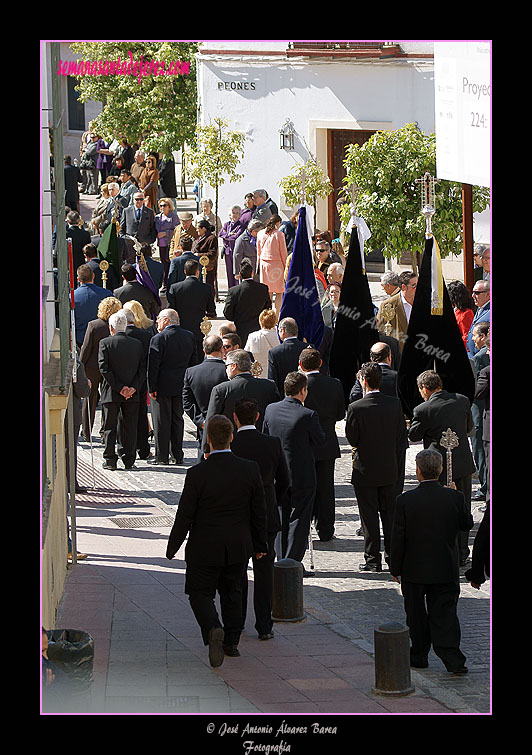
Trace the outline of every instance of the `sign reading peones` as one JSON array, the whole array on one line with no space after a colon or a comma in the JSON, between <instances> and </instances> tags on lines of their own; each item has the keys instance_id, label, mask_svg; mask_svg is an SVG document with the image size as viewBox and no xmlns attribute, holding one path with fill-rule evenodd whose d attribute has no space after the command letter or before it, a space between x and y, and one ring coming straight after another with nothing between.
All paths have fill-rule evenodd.
<instances>
[{"instance_id":1,"label":"sign reading peones","mask_svg":"<svg viewBox=\"0 0 532 755\"><path fill-rule=\"evenodd\" d=\"M251 91L256 89L256 85L255 82L239 81L218 81L217 88L220 92L221 90L234 91Z\"/></svg>"}]
</instances>

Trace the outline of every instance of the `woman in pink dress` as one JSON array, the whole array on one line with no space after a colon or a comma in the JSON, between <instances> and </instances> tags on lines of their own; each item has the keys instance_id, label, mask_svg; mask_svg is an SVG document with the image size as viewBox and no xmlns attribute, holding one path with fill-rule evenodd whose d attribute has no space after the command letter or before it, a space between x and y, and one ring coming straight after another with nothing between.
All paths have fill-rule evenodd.
<instances>
[{"instance_id":1,"label":"woman in pink dress","mask_svg":"<svg viewBox=\"0 0 532 755\"><path fill-rule=\"evenodd\" d=\"M286 240L284 234L279 230L282 220L279 215L275 214L268 221L265 228L257 233L257 266L260 276L260 282L267 285L272 301L273 306L278 315L280 310L284 288L284 272L287 256Z\"/></svg>"}]
</instances>

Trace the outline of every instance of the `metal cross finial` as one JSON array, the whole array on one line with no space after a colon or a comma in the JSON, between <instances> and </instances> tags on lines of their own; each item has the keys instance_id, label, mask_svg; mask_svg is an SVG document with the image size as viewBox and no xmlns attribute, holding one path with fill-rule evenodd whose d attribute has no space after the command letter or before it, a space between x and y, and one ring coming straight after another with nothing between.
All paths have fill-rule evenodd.
<instances>
[{"instance_id":1,"label":"metal cross finial","mask_svg":"<svg viewBox=\"0 0 532 755\"><path fill-rule=\"evenodd\" d=\"M351 198L351 202L353 206L355 206L358 195L362 192L362 188L354 184L351 184L348 189L348 192Z\"/></svg>"}]
</instances>

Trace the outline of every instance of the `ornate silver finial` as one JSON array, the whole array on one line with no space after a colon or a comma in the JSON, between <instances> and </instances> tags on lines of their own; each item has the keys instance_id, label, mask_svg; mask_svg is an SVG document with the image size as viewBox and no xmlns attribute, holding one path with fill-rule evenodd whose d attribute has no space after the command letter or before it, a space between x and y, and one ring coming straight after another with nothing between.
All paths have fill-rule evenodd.
<instances>
[{"instance_id":1,"label":"ornate silver finial","mask_svg":"<svg viewBox=\"0 0 532 755\"><path fill-rule=\"evenodd\" d=\"M415 179L415 183L421 184L421 214L425 217L426 225L426 238L432 236L432 230L431 225L432 217L435 213L435 182L438 180L428 172L425 172L423 178Z\"/></svg>"},{"instance_id":2,"label":"ornate silver finial","mask_svg":"<svg viewBox=\"0 0 532 755\"><path fill-rule=\"evenodd\" d=\"M440 441L440 445L446 449L447 482L447 486L450 487L452 482L452 449L458 447L459 443L458 435L449 427L447 430L443 432Z\"/></svg>"}]
</instances>

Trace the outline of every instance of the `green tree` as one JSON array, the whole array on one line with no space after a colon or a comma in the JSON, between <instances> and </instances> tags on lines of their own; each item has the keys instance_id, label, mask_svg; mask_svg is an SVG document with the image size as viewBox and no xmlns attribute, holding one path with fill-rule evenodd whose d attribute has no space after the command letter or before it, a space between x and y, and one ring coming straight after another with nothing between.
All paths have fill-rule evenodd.
<instances>
[{"instance_id":1,"label":"green tree","mask_svg":"<svg viewBox=\"0 0 532 755\"><path fill-rule=\"evenodd\" d=\"M195 53L198 47L197 43L185 42L155 42L149 41L127 42L80 42L71 44L70 48L84 61L102 61L103 72L99 74L97 66L93 75L77 75L79 98L82 102L91 100L103 103L103 110L90 125L106 139L125 137L130 143L141 142L147 151L158 151L169 157L173 150L182 149L184 142L193 142L197 102ZM110 63L105 74L105 63ZM127 74L127 63L131 66Z\"/></svg>"},{"instance_id":2,"label":"green tree","mask_svg":"<svg viewBox=\"0 0 532 755\"><path fill-rule=\"evenodd\" d=\"M188 148L185 153L190 176L207 183L215 189L215 216L218 217L218 199L219 187L228 180L234 182L241 180L244 175L236 173L236 168L243 157L245 136L242 132L228 130L229 120L221 118L214 118L211 124L196 127L196 148Z\"/></svg>"},{"instance_id":3,"label":"green tree","mask_svg":"<svg viewBox=\"0 0 532 755\"><path fill-rule=\"evenodd\" d=\"M304 186L305 200L314 207L314 220L316 217L316 203L318 198L325 198L333 191L333 187L328 177L315 159L313 157L303 164L298 164L292 168L292 173L280 180L279 184L287 203L292 206L300 205L304 179Z\"/></svg>"},{"instance_id":4,"label":"green tree","mask_svg":"<svg viewBox=\"0 0 532 755\"><path fill-rule=\"evenodd\" d=\"M376 132L362 147L356 144L347 146L344 164L347 175L344 179L346 196L349 200L349 187L353 185L361 188L356 200L357 213L365 219L372 233L370 250L380 248L385 257L400 257L406 250L411 252L414 265L416 254L422 254L424 247L425 220L421 213L421 186L415 182L427 172L436 175L436 134L424 134L412 122L395 131ZM432 229L441 251L442 257L461 253L463 234L462 201L462 183L441 180L435 183L435 213L432 218ZM489 189L482 187L473 187L473 212L482 212L489 204ZM342 219L345 223L349 218L349 204L342 208Z\"/></svg>"}]
</instances>

